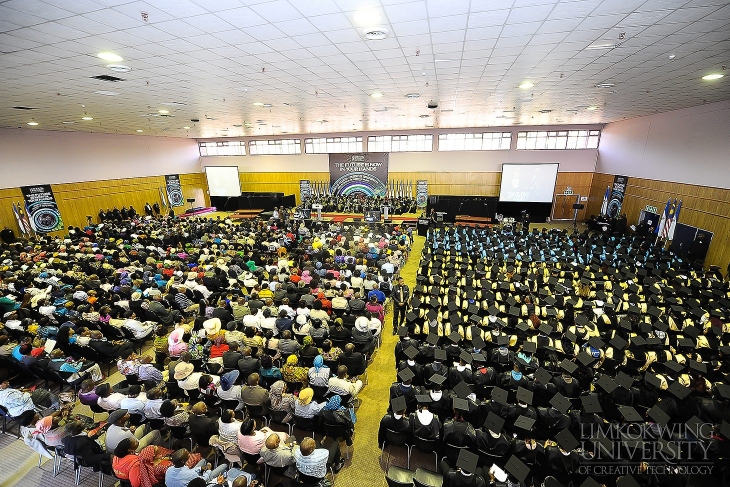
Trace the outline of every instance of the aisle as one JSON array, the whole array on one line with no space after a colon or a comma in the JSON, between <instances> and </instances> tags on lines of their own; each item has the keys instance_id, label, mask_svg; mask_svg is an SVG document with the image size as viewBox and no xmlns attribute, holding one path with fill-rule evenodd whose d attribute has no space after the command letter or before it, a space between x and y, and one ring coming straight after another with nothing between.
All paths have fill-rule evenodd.
<instances>
[{"instance_id":1,"label":"aisle","mask_svg":"<svg viewBox=\"0 0 730 487\"><path fill-rule=\"evenodd\" d=\"M379 423L387 408L390 386L395 378L395 367L394 348L399 338L392 335L392 311L386 317L383 335L383 342L372 363L368 368L369 384L363 388L359 395L362 400L362 405L358 411L353 455L349 463L336 477L336 486L387 486L385 474L379 463L380 452L377 441ZM421 254L425 241L424 237L414 236L414 241L408 261L401 273L411 290L415 287L415 278Z\"/></svg>"}]
</instances>

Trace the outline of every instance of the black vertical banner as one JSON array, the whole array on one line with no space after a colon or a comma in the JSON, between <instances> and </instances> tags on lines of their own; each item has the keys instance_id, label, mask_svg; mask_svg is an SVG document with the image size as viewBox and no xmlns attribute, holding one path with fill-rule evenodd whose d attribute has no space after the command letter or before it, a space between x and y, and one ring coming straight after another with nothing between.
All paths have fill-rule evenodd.
<instances>
[{"instance_id":1,"label":"black vertical banner","mask_svg":"<svg viewBox=\"0 0 730 487\"><path fill-rule=\"evenodd\" d=\"M428 198L428 180L418 180L416 184L417 184L416 191L416 204L418 208L424 208L427 206Z\"/></svg>"},{"instance_id":2,"label":"black vertical banner","mask_svg":"<svg viewBox=\"0 0 730 487\"><path fill-rule=\"evenodd\" d=\"M50 185L21 186L21 191L24 197L27 216L30 222L31 227L36 233L43 234L64 229L64 225L51 187Z\"/></svg>"},{"instance_id":3,"label":"black vertical banner","mask_svg":"<svg viewBox=\"0 0 730 487\"><path fill-rule=\"evenodd\" d=\"M302 202L310 198L311 198L312 192L311 184L310 180L306 180L302 179L300 182L300 201Z\"/></svg>"},{"instance_id":4,"label":"black vertical banner","mask_svg":"<svg viewBox=\"0 0 730 487\"><path fill-rule=\"evenodd\" d=\"M165 175L166 191L167 197L170 207L176 207L183 206L184 202L184 199L180 180L179 175L175 174L175 175Z\"/></svg>"},{"instance_id":5,"label":"black vertical banner","mask_svg":"<svg viewBox=\"0 0 730 487\"><path fill-rule=\"evenodd\" d=\"M625 176L616 175L612 186L611 187L611 191L607 207L607 215L612 218L615 218L620 215L621 209L625 194L626 186L629 178Z\"/></svg>"}]
</instances>

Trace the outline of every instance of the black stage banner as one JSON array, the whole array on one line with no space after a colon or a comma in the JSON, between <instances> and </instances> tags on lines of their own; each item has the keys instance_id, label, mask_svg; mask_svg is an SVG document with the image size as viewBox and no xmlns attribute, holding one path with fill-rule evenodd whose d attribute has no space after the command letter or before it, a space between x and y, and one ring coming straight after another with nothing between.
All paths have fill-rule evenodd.
<instances>
[{"instance_id":1,"label":"black stage banner","mask_svg":"<svg viewBox=\"0 0 730 487\"><path fill-rule=\"evenodd\" d=\"M311 197L312 191L311 187L310 180L306 180L302 179L300 182L300 202L303 202Z\"/></svg>"},{"instance_id":2,"label":"black stage banner","mask_svg":"<svg viewBox=\"0 0 730 487\"><path fill-rule=\"evenodd\" d=\"M170 206L173 207L183 206L184 200L180 179L179 175L175 174L175 175L165 175L166 190L167 198Z\"/></svg>"},{"instance_id":3,"label":"black stage banner","mask_svg":"<svg viewBox=\"0 0 730 487\"><path fill-rule=\"evenodd\" d=\"M27 215L32 228L36 233L43 234L64 229L63 223L52 189L50 185L21 186L21 190L24 197Z\"/></svg>"},{"instance_id":4,"label":"black stage banner","mask_svg":"<svg viewBox=\"0 0 730 487\"><path fill-rule=\"evenodd\" d=\"M612 218L617 218L620 214L622 205L628 180L628 177L616 175L612 186L607 209L607 215Z\"/></svg>"},{"instance_id":5,"label":"black stage banner","mask_svg":"<svg viewBox=\"0 0 730 487\"><path fill-rule=\"evenodd\" d=\"M418 180L416 184L417 184L416 191L416 203L418 208L424 208L427 206L428 198L428 180Z\"/></svg>"},{"instance_id":6,"label":"black stage banner","mask_svg":"<svg viewBox=\"0 0 730 487\"><path fill-rule=\"evenodd\" d=\"M385 196L387 190L389 153L379 153L369 152L362 153L329 154L330 182L331 194L339 195Z\"/></svg>"}]
</instances>

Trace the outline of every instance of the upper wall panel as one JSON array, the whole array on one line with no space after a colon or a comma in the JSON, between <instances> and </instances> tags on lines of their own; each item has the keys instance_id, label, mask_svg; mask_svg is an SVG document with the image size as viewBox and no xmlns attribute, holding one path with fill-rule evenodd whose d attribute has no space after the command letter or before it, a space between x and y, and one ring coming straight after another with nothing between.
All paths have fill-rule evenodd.
<instances>
[{"instance_id":1,"label":"upper wall panel","mask_svg":"<svg viewBox=\"0 0 730 487\"><path fill-rule=\"evenodd\" d=\"M730 101L726 101L608 124L602 131L599 148L597 172L612 174L730 189Z\"/></svg>"}]
</instances>

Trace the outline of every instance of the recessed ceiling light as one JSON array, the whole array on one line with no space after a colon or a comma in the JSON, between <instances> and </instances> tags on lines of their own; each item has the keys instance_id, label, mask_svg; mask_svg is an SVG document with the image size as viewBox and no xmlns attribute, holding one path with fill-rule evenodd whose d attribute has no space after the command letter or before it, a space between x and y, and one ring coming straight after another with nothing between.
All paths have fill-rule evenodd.
<instances>
[{"instance_id":1,"label":"recessed ceiling light","mask_svg":"<svg viewBox=\"0 0 730 487\"><path fill-rule=\"evenodd\" d=\"M268 103L267 103L262 105L264 106L262 107L269 108L273 107L273 105Z\"/></svg>"},{"instance_id":2,"label":"recessed ceiling light","mask_svg":"<svg viewBox=\"0 0 730 487\"><path fill-rule=\"evenodd\" d=\"M136 132L140 133L144 131L142 129L138 129L137 128Z\"/></svg>"},{"instance_id":3,"label":"recessed ceiling light","mask_svg":"<svg viewBox=\"0 0 730 487\"><path fill-rule=\"evenodd\" d=\"M709 74L702 77L703 80L715 80L720 79L724 77L724 74L716 73L712 73L714 74Z\"/></svg>"},{"instance_id":4,"label":"recessed ceiling light","mask_svg":"<svg viewBox=\"0 0 730 487\"><path fill-rule=\"evenodd\" d=\"M264 106L264 103L262 102L255 102L254 101L253 106L257 106L262 107Z\"/></svg>"},{"instance_id":5,"label":"recessed ceiling light","mask_svg":"<svg viewBox=\"0 0 730 487\"><path fill-rule=\"evenodd\" d=\"M383 40L388 37L389 33L388 29L382 28L373 28L369 29L365 29L363 32L363 35L366 40Z\"/></svg>"},{"instance_id":6,"label":"recessed ceiling light","mask_svg":"<svg viewBox=\"0 0 730 487\"><path fill-rule=\"evenodd\" d=\"M409 93L405 95L406 98L411 99L415 99L420 97L420 93Z\"/></svg>"},{"instance_id":7,"label":"recessed ceiling light","mask_svg":"<svg viewBox=\"0 0 730 487\"><path fill-rule=\"evenodd\" d=\"M620 44L610 43L603 43L601 44L593 44L586 47L585 50L610 50L618 47L619 45Z\"/></svg>"},{"instance_id":8,"label":"recessed ceiling light","mask_svg":"<svg viewBox=\"0 0 730 487\"><path fill-rule=\"evenodd\" d=\"M423 114L418 117L423 118L428 118L431 116L427 114Z\"/></svg>"},{"instance_id":9,"label":"recessed ceiling light","mask_svg":"<svg viewBox=\"0 0 730 487\"><path fill-rule=\"evenodd\" d=\"M184 127L182 128L187 130L191 128L188 126L182 126Z\"/></svg>"},{"instance_id":10,"label":"recessed ceiling light","mask_svg":"<svg viewBox=\"0 0 730 487\"><path fill-rule=\"evenodd\" d=\"M590 106L586 107L586 110L590 111L594 111L598 109L598 107L596 106Z\"/></svg>"},{"instance_id":11,"label":"recessed ceiling light","mask_svg":"<svg viewBox=\"0 0 730 487\"><path fill-rule=\"evenodd\" d=\"M676 56L675 54L671 54L667 57L671 60L673 60L677 57Z\"/></svg>"},{"instance_id":12,"label":"recessed ceiling light","mask_svg":"<svg viewBox=\"0 0 730 487\"><path fill-rule=\"evenodd\" d=\"M373 98L380 98L384 95L380 92L375 92L370 95Z\"/></svg>"},{"instance_id":13,"label":"recessed ceiling light","mask_svg":"<svg viewBox=\"0 0 730 487\"><path fill-rule=\"evenodd\" d=\"M184 106L188 105L186 103L173 101L174 102L165 102L161 103L162 105L169 106Z\"/></svg>"},{"instance_id":14,"label":"recessed ceiling light","mask_svg":"<svg viewBox=\"0 0 730 487\"><path fill-rule=\"evenodd\" d=\"M157 111L159 112L157 113L162 114L169 114L169 110L165 109L161 109Z\"/></svg>"},{"instance_id":15,"label":"recessed ceiling light","mask_svg":"<svg viewBox=\"0 0 730 487\"><path fill-rule=\"evenodd\" d=\"M242 127L242 125L240 124L235 124L232 126L237 127ZM188 128L190 127L185 127Z\"/></svg>"},{"instance_id":16,"label":"recessed ceiling light","mask_svg":"<svg viewBox=\"0 0 730 487\"><path fill-rule=\"evenodd\" d=\"M107 96L116 96L120 94L121 93L110 91L102 90L94 91L95 95L96 94Z\"/></svg>"},{"instance_id":17,"label":"recessed ceiling light","mask_svg":"<svg viewBox=\"0 0 730 487\"><path fill-rule=\"evenodd\" d=\"M93 117L88 116L84 116L83 118L82 116L82 120L87 121L93 120Z\"/></svg>"},{"instance_id":18,"label":"recessed ceiling light","mask_svg":"<svg viewBox=\"0 0 730 487\"><path fill-rule=\"evenodd\" d=\"M38 122L32 121L28 122L27 121L27 125L32 126L37 126L38 124Z\"/></svg>"},{"instance_id":19,"label":"recessed ceiling light","mask_svg":"<svg viewBox=\"0 0 730 487\"><path fill-rule=\"evenodd\" d=\"M125 65L111 64L112 65L107 65L108 68L113 71L118 72L127 72L131 71L131 68Z\"/></svg>"},{"instance_id":20,"label":"recessed ceiling light","mask_svg":"<svg viewBox=\"0 0 730 487\"><path fill-rule=\"evenodd\" d=\"M520 89L529 89L533 87L534 85L534 83L527 81L528 82L524 82L521 84L519 86Z\"/></svg>"},{"instance_id":21,"label":"recessed ceiling light","mask_svg":"<svg viewBox=\"0 0 730 487\"><path fill-rule=\"evenodd\" d=\"M116 54L111 52L105 51L106 52L101 52L97 55L100 59L111 62L120 62L124 60L122 57Z\"/></svg>"},{"instance_id":22,"label":"recessed ceiling light","mask_svg":"<svg viewBox=\"0 0 730 487\"><path fill-rule=\"evenodd\" d=\"M73 124L76 122L72 121L64 121L61 123L66 124Z\"/></svg>"},{"instance_id":23,"label":"recessed ceiling light","mask_svg":"<svg viewBox=\"0 0 730 487\"><path fill-rule=\"evenodd\" d=\"M608 82L604 82L596 85L597 88L610 88L615 86L615 83Z\"/></svg>"},{"instance_id":24,"label":"recessed ceiling light","mask_svg":"<svg viewBox=\"0 0 730 487\"><path fill-rule=\"evenodd\" d=\"M550 109L542 109L544 110L540 110L539 112L545 114L550 113L553 111Z\"/></svg>"}]
</instances>

